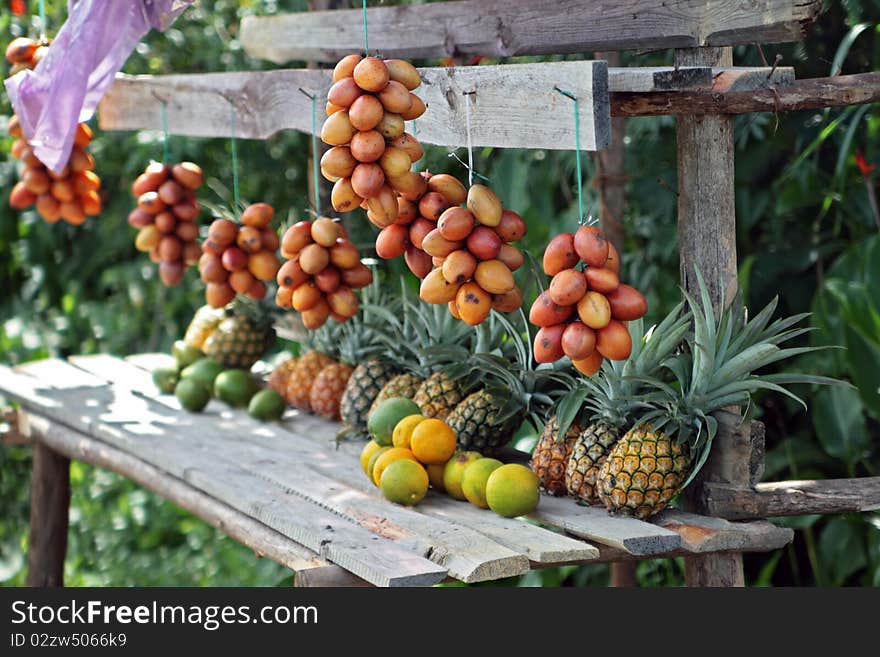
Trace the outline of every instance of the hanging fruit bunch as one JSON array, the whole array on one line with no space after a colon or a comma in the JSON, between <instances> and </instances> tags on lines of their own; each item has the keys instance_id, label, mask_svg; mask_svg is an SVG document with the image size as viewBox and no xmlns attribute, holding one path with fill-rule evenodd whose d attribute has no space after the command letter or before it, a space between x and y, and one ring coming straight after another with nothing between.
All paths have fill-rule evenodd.
<instances>
[{"instance_id":1,"label":"hanging fruit bunch","mask_svg":"<svg viewBox=\"0 0 880 657\"><path fill-rule=\"evenodd\" d=\"M568 356L579 371L590 376L598 371L604 358L623 361L629 357L632 347L631 338L625 322L642 318L647 311L647 303L643 295L633 287L619 282L620 259L617 251L597 226L583 225L573 234L568 232L555 236L547 246L543 258L543 272L552 277L549 287L538 296L530 310L530 322L540 327L534 342L535 359L540 363L553 362Z\"/></svg>"},{"instance_id":2,"label":"hanging fruit bunch","mask_svg":"<svg viewBox=\"0 0 880 657\"><path fill-rule=\"evenodd\" d=\"M74 146L67 164L57 173L48 169L36 156L25 139L17 116L13 114L8 123L8 134L16 139L10 153L22 162L21 179L10 192L9 203L13 209L21 210L34 206L41 217L49 223L56 223L61 219L73 225L81 225L88 216L95 216L101 213L100 179L93 171L95 164L94 157L86 150L92 138L92 132L87 124L78 124L74 139ZM6 51L6 60L12 64L10 73L14 74L22 70L34 68L47 51L47 46L26 37L18 37L10 43Z\"/></svg>"},{"instance_id":3,"label":"hanging fruit bunch","mask_svg":"<svg viewBox=\"0 0 880 657\"><path fill-rule=\"evenodd\" d=\"M202 251L198 243L199 227L196 221L201 209L194 192L203 184L204 177L200 166L190 162L183 162L171 166L152 161L132 184L132 193L138 205L128 216L128 223L138 231L135 243L137 249L148 253L151 260L159 265L159 275L164 285L171 287L178 285L182 280L187 267L199 261Z\"/></svg>"},{"instance_id":4,"label":"hanging fruit bunch","mask_svg":"<svg viewBox=\"0 0 880 657\"><path fill-rule=\"evenodd\" d=\"M422 158L423 151L417 139L404 131L405 121L417 119L426 109L422 100L411 92L422 83L416 68L404 60L386 60L352 54L339 61L333 72L333 84L328 92L326 111L328 116L321 130L321 139L332 148L321 158L321 169L324 176L334 184L331 199L334 209L341 213L365 204L371 221L381 228L394 224L398 216L397 192L412 202L424 195L426 181L420 174L411 171L412 163Z\"/></svg>"},{"instance_id":5,"label":"hanging fruit bunch","mask_svg":"<svg viewBox=\"0 0 880 657\"><path fill-rule=\"evenodd\" d=\"M438 216L436 226L421 238L420 247L431 257L434 269L423 279L419 296L428 303L439 304L447 303L451 314L471 325L477 325L486 319L493 308L501 312L511 312L521 307L523 298L520 288L516 285L513 274L524 263L524 256L512 243L524 236L527 230L524 220L515 212L504 209L498 196L486 185L476 184L471 186L466 195L466 207L455 206L444 207ZM439 194L431 204L440 202L443 196ZM430 193L421 200L430 198Z\"/></svg>"},{"instance_id":6,"label":"hanging fruit bunch","mask_svg":"<svg viewBox=\"0 0 880 657\"><path fill-rule=\"evenodd\" d=\"M202 245L202 254L199 260L199 269L202 281L206 283L206 301L211 307L220 308L231 302L238 292L256 300L264 299L267 291L265 283L274 279L280 266L276 251L280 243L277 234L270 224L274 216L274 208L266 203L256 203L247 207L241 214L241 224L227 218L217 218L210 225L207 239Z\"/></svg>"},{"instance_id":7,"label":"hanging fruit bunch","mask_svg":"<svg viewBox=\"0 0 880 657\"><path fill-rule=\"evenodd\" d=\"M361 262L358 250L347 237L340 222L326 217L321 217L313 221L301 221L289 227L281 239L281 254L287 261L277 271L277 283L276 304L282 308L293 308L300 313L305 327L310 330L319 329L330 318L341 323L358 313L359 302L354 290L368 286L372 281L372 271Z\"/></svg>"}]
</instances>

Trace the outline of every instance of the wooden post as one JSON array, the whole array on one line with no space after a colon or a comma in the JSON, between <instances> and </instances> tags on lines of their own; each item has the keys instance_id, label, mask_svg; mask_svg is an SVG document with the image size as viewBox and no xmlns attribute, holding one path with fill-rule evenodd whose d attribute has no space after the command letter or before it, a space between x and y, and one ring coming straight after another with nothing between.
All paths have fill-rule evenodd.
<instances>
[{"instance_id":1,"label":"wooden post","mask_svg":"<svg viewBox=\"0 0 880 657\"><path fill-rule=\"evenodd\" d=\"M737 292L737 264L735 215L733 119L723 115L683 116L678 118L678 225L681 279L688 290L695 290L694 268L698 266L705 277L714 303L719 304L722 296L728 304ZM749 456L738 445L749 440L735 440L738 417L730 413L730 419L720 422L711 457L692 486L692 492L685 501L690 511L704 512L700 497L702 481L714 481L749 486ZM685 559L686 583L690 586L744 586L742 553L718 553ZM732 66L732 50L728 47L683 49L676 51L675 62L678 66L706 65L711 66Z\"/></svg>"},{"instance_id":2,"label":"wooden post","mask_svg":"<svg viewBox=\"0 0 880 657\"><path fill-rule=\"evenodd\" d=\"M619 252L623 253L625 197L626 176L625 163L625 142L626 118L614 118L611 122L611 144L607 149L598 151L594 154L597 167L597 175L594 183L599 193L599 221L603 232ZM615 587L633 587L637 586L635 561L623 561L610 563L610 586ZM619 67L621 63L620 53L615 51L595 53L595 59L607 60L609 68Z\"/></svg>"},{"instance_id":3,"label":"wooden post","mask_svg":"<svg viewBox=\"0 0 880 657\"><path fill-rule=\"evenodd\" d=\"M31 486L30 528L27 585L34 587L54 587L63 586L64 561L66 552L70 495L69 478L69 460L39 442L35 442L33 450L33 466Z\"/></svg>"}]
</instances>

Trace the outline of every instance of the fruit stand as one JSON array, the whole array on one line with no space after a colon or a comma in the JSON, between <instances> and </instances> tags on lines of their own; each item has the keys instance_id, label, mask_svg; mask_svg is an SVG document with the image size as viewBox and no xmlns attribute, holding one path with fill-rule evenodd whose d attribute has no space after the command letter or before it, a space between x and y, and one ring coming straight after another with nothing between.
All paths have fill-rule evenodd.
<instances>
[{"instance_id":1,"label":"fruit stand","mask_svg":"<svg viewBox=\"0 0 880 657\"><path fill-rule=\"evenodd\" d=\"M297 571L296 585L430 585L447 579L476 583L520 575L533 568L682 556L689 585L743 585L742 552L775 550L792 541L792 532L764 519L776 516L870 510L880 507L879 479L763 483L763 426L741 423L736 407L717 413L717 436L709 459L685 496L685 511L668 509L646 521L607 515L605 510L546 495L525 522L493 515L432 493L415 509L389 504L363 478L357 461L362 444L336 440L340 425L293 411L278 425L257 424L243 413L210 403L202 416L183 413L176 398L158 393L149 373L168 357L146 354L120 359L108 356L74 357L0 369L0 391L22 404L19 430L35 444L30 553L31 584L60 584L67 524L68 459L79 459L119 472L208 521L257 552ZM737 277L734 182L733 114L872 102L880 97L877 75L796 81L791 67L733 67L732 46L797 40L821 10L821 3L774 0L747 3L632 0L595 11L585 1L465 1L366 9L371 47L384 57L511 56L675 48L675 67L615 69L602 60L420 69L423 101L431 110L418 119L418 138L426 143L450 146L601 150L611 144L611 117L675 114L678 124L678 217L682 280L687 290L698 293L697 272L710 273L708 296L717 306L736 297ZM237 137L264 139L280 130L313 131L313 97L325 98L334 80L329 69L162 76L119 76L99 107L100 125L105 130L160 129L166 121L176 135L227 137L232 113ZM333 10L248 19L241 25L241 40L248 53L280 64L295 59L327 63L362 49L360 11ZM574 124L569 118L572 99L576 99Z\"/></svg>"}]
</instances>

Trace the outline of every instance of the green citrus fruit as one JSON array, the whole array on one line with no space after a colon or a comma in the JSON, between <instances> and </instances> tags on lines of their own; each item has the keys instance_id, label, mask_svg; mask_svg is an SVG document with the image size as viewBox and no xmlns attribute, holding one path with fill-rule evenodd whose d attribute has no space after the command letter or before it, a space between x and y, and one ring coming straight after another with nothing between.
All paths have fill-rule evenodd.
<instances>
[{"instance_id":1,"label":"green citrus fruit","mask_svg":"<svg viewBox=\"0 0 880 657\"><path fill-rule=\"evenodd\" d=\"M181 340L176 340L172 347L172 355L174 358L178 369L183 369L201 359L205 358L204 352L200 349Z\"/></svg>"},{"instance_id":2,"label":"green citrus fruit","mask_svg":"<svg viewBox=\"0 0 880 657\"><path fill-rule=\"evenodd\" d=\"M368 421L368 430L373 440L381 445L386 446L392 445L394 428L402 419L410 415L419 414L419 407L411 400L399 397L383 400L369 416Z\"/></svg>"},{"instance_id":3,"label":"green citrus fruit","mask_svg":"<svg viewBox=\"0 0 880 657\"><path fill-rule=\"evenodd\" d=\"M487 481L492 472L504 464L496 459L488 458L482 458L465 466L462 473L461 485L462 491L466 499L473 504L481 508L488 509L489 507L486 501L486 487Z\"/></svg>"},{"instance_id":4,"label":"green citrus fruit","mask_svg":"<svg viewBox=\"0 0 880 657\"><path fill-rule=\"evenodd\" d=\"M375 450L368 460L366 469L366 473L371 482L373 482L373 473L376 462L380 456L392 448L388 446L380 446L379 450Z\"/></svg>"},{"instance_id":5,"label":"green citrus fruit","mask_svg":"<svg viewBox=\"0 0 880 657\"><path fill-rule=\"evenodd\" d=\"M540 498L538 477L527 467L519 464L507 464L496 469L490 474L486 484L486 499L489 507L499 515L506 517L515 517L529 513L537 507Z\"/></svg>"},{"instance_id":6,"label":"green citrus fruit","mask_svg":"<svg viewBox=\"0 0 880 657\"><path fill-rule=\"evenodd\" d=\"M223 371L223 366L218 362L210 358L201 358L181 371L180 376L181 380L188 379L196 380L212 391L216 377Z\"/></svg>"},{"instance_id":7,"label":"green citrus fruit","mask_svg":"<svg viewBox=\"0 0 880 657\"><path fill-rule=\"evenodd\" d=\"M179 381L174 390L174 394L180 402L184 409L194 412L199 412L203 410L210 400L211 396L210 389L199 381L194 379L184 379Z\"/></svg>"},{"instance_id":8,"label":"green citrus fruit","mask_svg":"<svg viewBox=\"0 0 880 657\"><path fill-rule=\"evenodd\" d=\"M238 369L224 371L217 375L213 388L215 396L219 399L234 407L245 407L260 388L248 372Z\"/></svg>"},{"instance_id":9,"label":"green citrus fruit","mask_svg":"<svg viewBox=\"0 0 880 657\"><path fill-rule=\"evenodd\" d=\"M413 506L422 500L426 495L429 485L428 475L423 467L417 462L406 459L401 459L393 462L387 466L381 474L380 487L383 494L388 500L402 505Z\"/></svg>"},{"instance_id":10,"label":"green citrus fruit","mask_svg":"<svg viewBox=\"0 0 880 657\"><path fill-rule=\"evenodd\" d=\"M462 500L466 499L461 487L461 483L463 472L466 466L475 461L483 457L479 452L472 451L460 452L454 454L445 465L443 476L443 485L446 492L455 499Z\"/></svg>"},{"instance_id":11,"label":"green citrus fruit","mask_svg":"<svg viewBox=\"0 0 880 657\"><path fill-rule=\"evenodd\" d=\"M157 388L164 394L172 394L179 380L178 371L173 368L158 368L152 371L152 379Z\"/></svg>"},{"instance_id":12,"label":"green citrus fruit","mask_svg":"<svg viewBox=\"0 0 880 657\"><path fill-rule=\"evenodd\" d=\"M286 403L280 394L274 390L270 389L264 389L253 395L248 405L248 413L252 418L263 421L276 421L281 419L286 407Z\"/></svg>"}]
</instances>

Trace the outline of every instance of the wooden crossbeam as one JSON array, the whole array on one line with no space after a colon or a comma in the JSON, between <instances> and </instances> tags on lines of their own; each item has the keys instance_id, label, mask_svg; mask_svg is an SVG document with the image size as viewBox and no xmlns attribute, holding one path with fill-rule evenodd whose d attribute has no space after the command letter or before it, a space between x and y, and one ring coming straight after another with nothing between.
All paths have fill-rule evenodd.
<instances>
[{"instance_id":1,"label":"wooden crossbeam","mask_svg":"<svg viewBox=\"0 0 880 657\"><path fill-rule=\"evenodd\" d=\"M610 142L607 63L600 61L574 62L518 64L495 67L442 67L421 69L423 84L415 91L430 108L418 121L418 138L423 142L456 147L467 145L466 112L470 112L473 146L573 149L575 127L571 115L571 101L556 91L557 86L579 97L581 142L584 150L598 150ZM119 77L107 93L98 111L101 128L111 130L160 129L162 102L166 102L169 128L173 133L194 136L228 136L230 129L230 105L234 106L237 118L236 129L238 137L265 139L283 129L311 131L311 102L300 89L319 97L319 123L324 115L324 100L332 79L328 70L279 70L263 72L241 72L189 75ZM470 107L466 107L465 92L471 92Z\"/></svg>"},{"instance_id":2,"label":"wooden crossbeam","mask_svg":"<svg viewBox=\"0 0 880 657\"><path fill-rule=\"evenodd\" d=\"M676 0L621 0L611 3L594 0L556 0L552 3L529 0L468 0L464 1L368 8L369 48L387 57L427 58L472 55L500 57L523 55L580 53L599 50L657 49L797 41L821 11L821 0L752 0L748 2ZM362 13L359 9L294 13L265 17L244 17L241 26L241 43L249 55L279 63L301 60L333 62L352 52L363 52Z\"/></svg>"},{"instance_id":3,"label":"wooden crossbeam","mask_svg":"<svg viewBox=\"0 0 880 657\"><path fill-rule=\"evenodd\" d=\"M741 488L714 482L704 485L707 510L714 515L730 519L744 519L812 514L831 514L875 511L880 510L880 477L866 477L844 479L768 482L756 484L753 489Z\"/></svg>"},{"instance_id":4,"label":"wooden crossbeam","mask_svg":"<svg viewBox=\"0 0 880 657\"><path fill-rule=\"evenodd\" d=\"M611 116L699 115L718 114L741 114L755 112L785 112L872 103L880 101L880 73L873 72L860 74L798 80L783 88L776 86L764 89L741 91L690 91L643 93L620 92L611 94Z\"/></svg>"}]
</instances>

